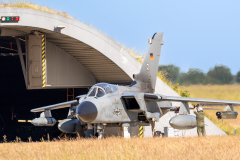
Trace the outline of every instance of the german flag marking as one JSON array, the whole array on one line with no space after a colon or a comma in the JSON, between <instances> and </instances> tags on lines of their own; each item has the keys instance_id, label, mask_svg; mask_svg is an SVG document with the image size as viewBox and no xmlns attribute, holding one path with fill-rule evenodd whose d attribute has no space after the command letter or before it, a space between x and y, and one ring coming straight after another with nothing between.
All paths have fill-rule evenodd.
<instances>
[{"instance_id":1,"label":"german flag marking","mask_svg":"<svg viewBox=\"0 0 240 160\"><path fill-rule=\"evenodd\" d=\"M150 60L153 60L153 53L150 53Z\"/></svg>"}]
</instances>

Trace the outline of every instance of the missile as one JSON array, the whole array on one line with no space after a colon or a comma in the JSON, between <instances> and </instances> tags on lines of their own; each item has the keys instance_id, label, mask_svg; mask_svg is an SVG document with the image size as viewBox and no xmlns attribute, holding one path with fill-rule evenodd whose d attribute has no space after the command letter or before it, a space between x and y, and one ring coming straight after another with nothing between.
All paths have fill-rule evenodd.
<instances>
[{"instance_id":1,"label":"missile","mask_svg":"<svg viewBox=\"0 0 240 160\"><path fill-rule=\"evenodd\" d=\"M32 124L36 126L54 126L57 121L53 118L49 118L41 117L40 118L36 118L31 121Z\"/></svg>"},{"instance_id":2,"label":"missile","mask_svg":"<svg viewBox=\"0 0 240 160\"><path fill-rule=\"evenodd\" d=\"M236 119L238 115L238 112L234 111L218 111L220 112L216 112L216 115L218 119Z\"/></svg>"},{"instance_id":3,"label":"missile","mask_svg":"<svg viewBox=\"0 0 240 160\"><path fill-rule=\"evenodd\" d=\"M169 122L170 126L176 129L178 129L182 130L195 128L197 125L196 117L191 115L178 115L173 117L172 117Z\"/></svg>"}]
</instances>

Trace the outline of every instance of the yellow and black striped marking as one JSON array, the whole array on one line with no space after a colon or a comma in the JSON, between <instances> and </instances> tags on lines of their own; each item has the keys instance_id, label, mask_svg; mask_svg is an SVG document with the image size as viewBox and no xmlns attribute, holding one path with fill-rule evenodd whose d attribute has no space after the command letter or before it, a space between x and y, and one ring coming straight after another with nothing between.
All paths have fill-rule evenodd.
<instances>
[{"instance_id":1,"label":"yellow and black striped marking","mask_svg":"<svg viewBox=\"0 0 240 160\"><path fill-rule=\"evenodd\" d=\"M45 35L43 35L41 36L42 42L42 88L46 87L46 46L45 48L46 44L46 39Z\"/></svg>"},{"instance_id":2,"label":"yellow and black striped marking","mask_svg":"<svg viewBox=\"0 0 240 160\"><path fill-rule=\"evenodd\" d=\"M139 129L139 137L142 138L143 138L144 134L143 133L143 126L140 126Z\"/></svg>"}]
</instances>

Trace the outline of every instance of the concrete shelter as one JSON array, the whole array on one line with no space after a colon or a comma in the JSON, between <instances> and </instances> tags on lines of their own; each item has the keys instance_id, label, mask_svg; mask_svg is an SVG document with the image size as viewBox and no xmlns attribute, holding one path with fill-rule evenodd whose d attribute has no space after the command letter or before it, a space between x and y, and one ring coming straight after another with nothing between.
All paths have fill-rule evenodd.
<instances>
[{"instance_id":1,"label":"concrete shelter","mask_svg":"<svg viewBox=\"0 0 240 160\"><path fill-rule=\"evenodd\" d=\"M96 29L79 21L61 16L41 11L31 9L15 8L0 8L0 17L12 17L19 16L19 22L0 22L0 38L1 56L11 56L16 55L20 57L21 66L25 84L27 89L52 89L75 88L87 88L99 82L128 85L133 79L133 74L139 73L142 64L126 51L123 47L107 36ZM175 96L180 96L158 77L155 90L157 94L161 94ZM207 120L205 125L211 125L213 128L207 128L207 134L211 133L214 135L225 134L216 125ZM159 122L160 131L164 127L169 126L168 121L169 117L164 121ZM145 134L148 138L148 127L145 127ZM180 106L179 102L173 102L173 106ZM217 127L219 131L215 132ZM169 116L168 113L165 117Z\"/></svg>"}]
</instances>

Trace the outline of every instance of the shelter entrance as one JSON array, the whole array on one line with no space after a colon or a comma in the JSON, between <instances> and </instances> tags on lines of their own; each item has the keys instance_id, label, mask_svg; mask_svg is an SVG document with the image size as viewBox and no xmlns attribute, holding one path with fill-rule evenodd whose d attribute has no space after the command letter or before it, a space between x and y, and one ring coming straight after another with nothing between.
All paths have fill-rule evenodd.
<instances>
[{"instance_id":1,"label":"shelter entrance","mask_svg":"<svg viewBox=\"0 0 240 160\"><path fill-rule=\"evenodd\" d=\"M31 109L47 105L54 104L67 101L72 99L74 97L68 97L67 89L49 89L27 90L26 87L24 77L18 52L17 51L17 46L15 38L11 37L0 37L0 79L0 137L7 136L7 140L12 141L16 139L16 136L22 138L20 139L26 142L30 136L34 140L39 140L43 137L47 139L47 134L49 134L51 138L57 137L62 133L58 130L57 125L50 127L35 127L29 122L36 117L39 117L39 113L33 114L35 113L30 112ZM57 119L55 120L61 120L66 118L68 113L68 108L63 109L59 109L58 111L52 111L52 115ZM86 94L89 90L86 88L74 88L74 94L77 95ZM25 37L21 37L21 46L23 54L24 59L26 58L25 51L25 42L24 44ZM2 141L1 137L0 141Z\"/></svg>"}]
</instances>

